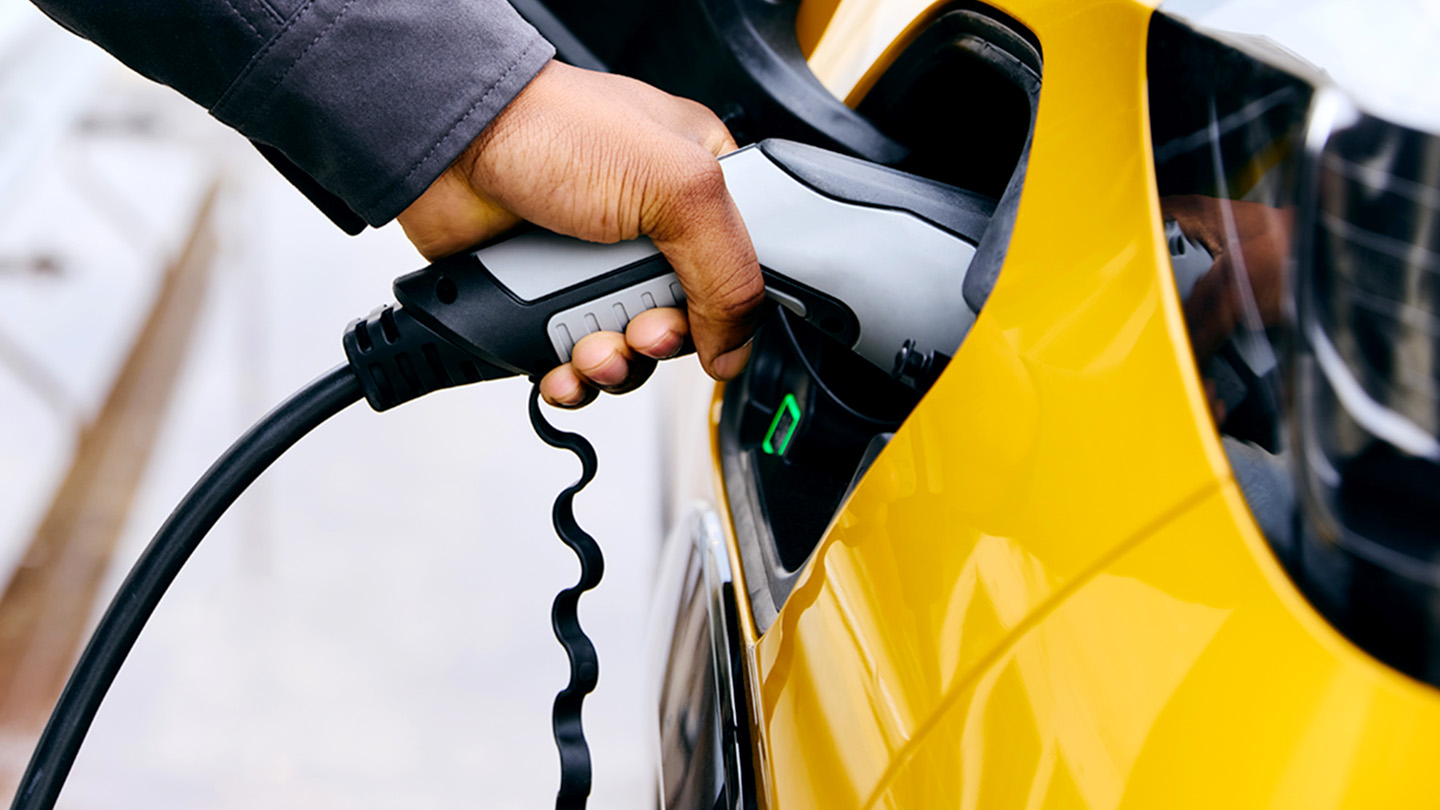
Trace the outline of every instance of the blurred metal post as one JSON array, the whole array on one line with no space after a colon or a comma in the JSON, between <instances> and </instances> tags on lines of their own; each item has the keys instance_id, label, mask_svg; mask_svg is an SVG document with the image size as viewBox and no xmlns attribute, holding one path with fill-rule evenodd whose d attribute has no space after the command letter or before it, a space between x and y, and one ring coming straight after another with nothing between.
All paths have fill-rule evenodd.
<instances>
[{"instance_id":1,"label":"blurred metal post","mask_svg":"<svg viewBox=\"0 0 1440 810\"><path fill-rule=\"evenodd\" d=\"M159 294L100 412L79 441L73 462L0 600L0 740L28 751L59 695L90 624L97 596L169 403L203 300L216 245L212 219L218 183L212 183L191 225L185 248L166 270ZM0 787L8 797L25 762L0 760Z\"/></svg>"}]
</instances>

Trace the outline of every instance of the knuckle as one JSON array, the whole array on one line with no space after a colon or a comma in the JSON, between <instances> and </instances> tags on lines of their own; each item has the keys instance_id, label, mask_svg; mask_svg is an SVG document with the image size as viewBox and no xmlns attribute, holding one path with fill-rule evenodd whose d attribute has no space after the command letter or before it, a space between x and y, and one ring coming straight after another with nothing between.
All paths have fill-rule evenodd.
<instances>
[{"instance_id":1,"label":"knuckle","mask_svg":"<svg viewBox=\"0 0 1440 810\"><path fill-rule=\"evenodd\" d=\"M722 170L716 158L701 145L688 142L685 146L674 151L669 159L654 165L648 177L646 203L642 208L641 231L662 241L683 240L690 234L713 224L717 211L728 204L728 195Z\"/></svg>"},{"instance_id":2,"label":"knuckle","mask_svg":"<svg viewBox=\"0 0 1440 810\"><path fill-rule=\"evenodd\" d=\"M673 97L698 120L706 121L712 123L716 126L723 126L718 118L709 107L695 100L681 97Z\"/></svg>"},{"instance_id":3,"label":"knuckle","mask_svg":"<svg viewBox=\"0 0 1440 810\"><path fill-rule=\"evenodd\" d=\"M716 288L707 303L707 315L725 321L740 321L754 311L764 301L765 291L763 279L758 272L745 272L737 270L718 282Z\"/></svg>"},{"instance_id":4,"label":"knuckle","mask_svg":"<svg viewBox=\"0 0 1440 810\"><path fill-rule=\"evenodd\" d=\"M715 157L701 147L694 150L686 150L686 155L676 170L675 179L675 192L679 200L694 205L709 204L724 197L727 193L723 171Z\"/></svg>"},{"instance_id":5,"label":"knuckle","mask_svg":"<svg viewBox=\"0 0 1440 810\"><path fill-rule=\"evenodd\" d=\"M708 142L725 142L731 140L731 134L725 123L709 108L704 105L689 100L685 100L688 106L688 114L692 122L691 126Z\"/></svg>"}]
</instances>

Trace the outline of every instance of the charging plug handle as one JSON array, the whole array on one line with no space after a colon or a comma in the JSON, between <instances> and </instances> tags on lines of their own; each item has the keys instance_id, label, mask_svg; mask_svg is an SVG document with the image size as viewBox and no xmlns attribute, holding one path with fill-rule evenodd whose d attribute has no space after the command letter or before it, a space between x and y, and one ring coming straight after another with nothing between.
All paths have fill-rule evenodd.
<instances>
[{"instance_id":1,"label":"charging plug handle","mask_svg":"<svg viewBox=\"0 0 1440 810\"><path fill-rule=\"evenodd\" d=\"M781 141L766 141L728 154L720 160L728 188L754 244L770 298L862 358L918 391L929 387L943 364L932 361L953 355L975 317L963 300L964 277L995 206L992 201L964 190L819 149ZM645 237L616 244L595 244L532 228L434 263L393 282L398 305L383 307L347 329L344 346L372 407L383 410L442 387L517 375L536 377L569 360L576 342L593 331L624 331L630 319L650 308L684 306L685 292L663 254Z\"/></svg>"}]
</instances>

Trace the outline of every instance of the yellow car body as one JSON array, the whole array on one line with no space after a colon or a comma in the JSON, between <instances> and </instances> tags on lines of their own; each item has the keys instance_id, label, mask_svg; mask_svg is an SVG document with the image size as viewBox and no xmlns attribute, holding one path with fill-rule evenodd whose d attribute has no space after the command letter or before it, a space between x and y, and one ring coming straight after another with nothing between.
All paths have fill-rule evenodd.
<instances>
[{"instance_id":1,"label":"yellow car body","mask_svg":"<svg viewBox=\"0 0 1440 810\"><path fill-rule=\"evenodd\" d=\"M1149 140L1145 56L1152 4L1127 0L998 0L994 5L1032 30L1044 49L1045 70L1026 182L1003 273L963 346L854 491L810 558L773 625L760 635L752 618L734 528L727 527L759 804L765 808L1364 807L1436 805L1435 764L1440 758L1440 693L1379 663L1338 633L1299 592L1258 530L1226 462L1192 355L1165 243ZM806 0L799 17L800 40L820 81L853 106L885 63L942 5L888 0ZM719 514L728 514L718 442L714 448Z\"/></svg>"}]
</instances>

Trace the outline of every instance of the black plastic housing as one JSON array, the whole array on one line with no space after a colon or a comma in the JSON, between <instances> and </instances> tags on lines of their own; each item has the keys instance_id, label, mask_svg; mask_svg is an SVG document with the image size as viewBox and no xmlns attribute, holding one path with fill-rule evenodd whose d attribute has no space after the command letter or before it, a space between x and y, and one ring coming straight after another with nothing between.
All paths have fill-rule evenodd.
<instances>
[{"instance_id":1,"label":"black plastic housing","mask_svg":"<svg viewBox=\"0 0 1440 810\"><path fill-rule=\"evenodd\" d=\"M670 271L669 266L658 256L618 268L585 284L572 287L534 301L522 300L497 280L473 254L465 253L442 259L425 268L397 278L393 286L397 300L429 328L488 363L519 375L541 375L560 363L547 336L547 323L553 314L594 299L601 290L625 288Z\"/></svg>"},{"instance_id":2,"label":"black plastic housing","mask_svg":"<svg viewBox=\"0 0 1440 810\"><path fill-rule=\"evenodd\" d=\"M509 373L538 377L561 362L548 336L548 324L553 314L576 308L616 290L621 290L674 271L662 256L655 255L534 300L521 299L500 282L472 253L444 258L427 267L401 277L394 282L394 292L406 311L427 329L486 364ZM763 269L767 286L805 304L808 320L840 344L853 345L861 328L854 313L846 304L831 296Z\"/></svg>"},{"instance_id":3,"label":"black plastic housing","mask_svg":"<svg viewBox=\"0 0 1440 810\"><path fill-rule=\"evenodd\" d=\"M772 137L789 138L856 155L883 164L897 164L909 151L832 95L810 71L796 36L797 0L544 0L545 9L610 70L643 80L667 91L706 104L724 120L740 144Z\"/></svg>"},{"instance_id":4,"label":"black plastic housing","mask_svg":"<svg viewBox=\"0 0 1440 810\"><path fill-rule=\"evenodd\" d=\"M362 386L366 400L375 411L383 411L433 391L464 384L514 376L514 372L489 364L437 334L416 320L410 312L397 305L390 304L376 308L365 318L354 320L347 326L342 341L347 358Z\"/></svg>"}]
</instances>

